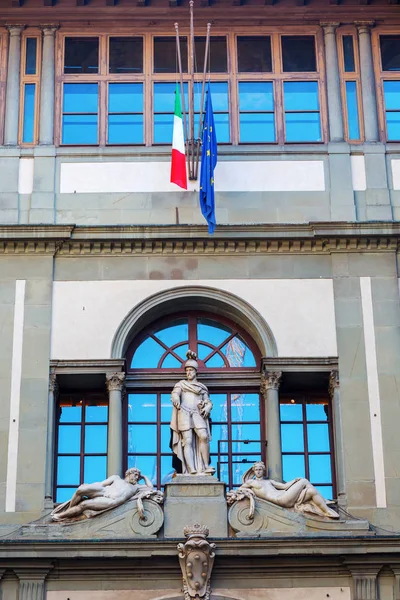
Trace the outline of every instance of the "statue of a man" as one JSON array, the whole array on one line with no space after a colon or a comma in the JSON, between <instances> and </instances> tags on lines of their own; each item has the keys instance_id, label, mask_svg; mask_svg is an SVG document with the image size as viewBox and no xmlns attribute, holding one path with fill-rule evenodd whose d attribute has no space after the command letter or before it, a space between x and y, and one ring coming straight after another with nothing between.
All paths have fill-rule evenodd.
<instances>
[{"instance_id":1,"label":"statue of a man","mask_svg":"<svg viewBox=\"0 0 400 600\"><path fill-rule=\"evenodd\" d=\"M55 521L72 520L79 520L83 518L89 518L119 506L132 499L138 500L138 507L139 513L143 513L142 499L147 498L151 498L160 504L163 499L163 494L154 488L150 480L136 468L131 468L126 471L124 480L117 475L111 476L104 481L80 485L70 500L61 505L57 506L51 514L51 518ZM142 479L144 484L137 483Z\"/></svg>"},{"instance_id":2,"label":"statue of a man","mask_svg":"<svg viewBox=\"0 0 400 600\"><path fill-rule=\"evenodd\" d=\"M207 387L197 380L198 363L196 354L189 350L186 354L188 359L185 364L186 380L181 380L175 386L171 394L173 409L170 427L173 431L172 448L174 453L182 463L182 474L213 474L215 469L209 466L209 457L210 433L209 416L212 409L212 404L209 397Z\"/></svg>"}]
</instances>

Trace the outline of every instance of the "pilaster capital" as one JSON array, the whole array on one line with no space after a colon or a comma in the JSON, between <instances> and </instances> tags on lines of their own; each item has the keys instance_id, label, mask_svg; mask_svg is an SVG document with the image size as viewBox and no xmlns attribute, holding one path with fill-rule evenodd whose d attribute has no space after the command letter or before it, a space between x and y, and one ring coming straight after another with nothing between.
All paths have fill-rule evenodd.
<instances>
[{"instance_id":1,"label":"pilaster capital","mask_svg":"<svg viewBox=\"0 0 400 600\"><path fill-rule=\"evenodd\" d=\"M5 28L9 31L10 37L19 37L24 29L25 29L26 25L18 24L13 24L7 25L6 23Z\"/></svg>"},{"instance_id":2,"label":"pilaster capital","mask_svg":"<svg viewBox=\"0 0 400 600\"><path fill-rule=\"evenodd\" d=\"M51 392L55 394L58 392L58 382L57 377L55 372L50 372L49 379L49 392Z\"/></svg>"},{"instance_id":3,"label":"pilaster capital","mask_svg":"<svg viewBox=\"0 0 400 600\"><path fill-rule=\"evenodd\" d=\"M40 28L42 30L43 34L44 37L48 36L50 37L54 37L56 32L60 26L59 24L42 24L41 23Z\"/></svg>"},{"instance_id":4,"label":"pilaster capital","mask_svg":"<svg viewBox=\"0 0 400 600\"><path fill-rule=\"evenodd\" d=\"M329 393L332 399L336 389L338 389L340 385L339 374L338 370L333 370L330 372L329 381Z\"/></svg>"},{"instance_id":5,"label":"pilaster capital","mask_svg":"<svg viewBox=\"0 0 400 600\"><path fill-rule=\"evenodd\" d=\"M354 586L354 600L377 600L377 577L382 565L372 564L351 564L345 563L351 573Z\"/></svg>"},{"instance_id":6,"label":"pilaster capital","mask_svg":"<svg viewBox=\"0 0 400 600\"><path fill-rule=\"evenodd\" d=\"M336 29L340 26L340 22L334 21L322 21L321 20L320 25L323 30L325 35L334 34L335 34Z\"/></svg>"},{"instance_id":7,"label":"pilaster capital","mask_svg":"<svg viewBox=\"0 0 400 600\"><path fill-rule=\"evenodd\" d=\"M125 377L125 373L121 372L116 372L114 373L106 373L106 384L108 392L114 391L118 391L122 392L124 385Z\"/></svg>"},{"instance_id":8,"label":"pilaster capital","mask_svg":"<svg viewBox=\"0 0 400 600\"><path fill-rule=\"evenodd\" d=\"M279 390L279 388L282 376L282 371L264 371L261 376L261 392L266 393L268 389Z\"/></svg>"},{"instance_id":9,"label":"pilaster capital","mask_svg":"<svg viewBox=\"0 0 400 600\"><path fill-rule=\"evenodd\" d=\"M373 21L358 21L354 22L359 34L370 34L371 29L375 26L375 21L371 20Z\"/></svg>"}]
</instances>

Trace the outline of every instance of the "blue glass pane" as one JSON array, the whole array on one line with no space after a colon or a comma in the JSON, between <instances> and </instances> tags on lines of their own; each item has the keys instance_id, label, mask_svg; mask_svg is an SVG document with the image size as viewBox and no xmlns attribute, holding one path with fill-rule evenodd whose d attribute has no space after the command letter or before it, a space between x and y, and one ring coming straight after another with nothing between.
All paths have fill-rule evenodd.
<instances>
[{"instance_id":1,"label":"blue glass pane","mask_svg":"<svg viewBox=\"0 0 400 600\"><path fill-rule=\"evenodd\" d=\"M166 485L164 484L172 480L172 477L175 472L175 471L172 465L172 455L170 456L162 456L161 459L161 485Z\"/></svg>"},{"instance_id":2,"label":"blue glass pane","mask_svg":"<svg viewBox=\"0 0 400 600\"><path fill-rule=\"evenodd\" d=\"M352 82L348 81L346 84L347 117L348 121L349 140L357 140L360 138L359 119L358 112L357 93L357 89L356 82Z\"/></svg>"},{"instance_id":3,"label":"blue glass pane","mask_svg":"<svg viewBox=\"0 0 400 600\"><path fill-rule=\"evenodd\" d=\"M321 137L320 118L319 113L286 113L285 117L286 127L286 142L310 142L314 141L317 142L321 141Z\"/></svg>"},{"instance_id":4,"label":"blue glass pane","mask_svg":"<svg viewBox=\"0 0 400 600\"><path fill-rule=\"evenodd\" d=\"M224 483L228 483L229 477L229 471L228 460L227 456L221 456L220 459L220 480L226 482ZM218 456L216 455L211 455L210 458L210 463L212 467L214 467L216 474L218 471L217 472L218 464Z\"/></svg>"},{"instance_id":5,"label":"blue glass pane","mask_svg":"<svg viewBox=\"0 0 400 600\"><path fill-rule=\"evenodd\" d=\"M327 405L322 403L317 404L306 404L306 415L307 421L327 421L328 417L327 416Z\"/></svg>"},{"instance_id":6,"label":"blue glass pane","mask_svg":"<svg viewBox=\"0 0 400 600\"><path fill-rule=\"evenodd\" d=\"M26 57L25 74L32 75L36 75L36 65L37 43L37 38L26 38Z\"/></svg>"},{"instance_id":7,"label":"blue glass pane","mask_svg":"<svg viewBox=\"0 0 400 600\"><path fill-rule=\"evenodd\" d=\"M386 110L400 110L400 81L384 81L384 93Z\"/></svg>"},{"instance_id":8,"label":"blue glass pane","mask_svg":"<svg viewBox=\"0 0 400 600\"><path fill-rule=\"evenodd\" d=\"M230 139L229 114L222 114L214 113L214 119L216 135L218 143L229 143Z\"/></svg>"},{"instance_id":9,"label":"blue glass pane","mask_svg":"<svg viewBox=\"0 0 400 600\"><path fill-rule=\"evenodd\" d=\"M169 393L167 394L161 394L161 422L165 422L169 423L171 418L172 412L172 408L171 397Z\"/></svg>"},{"instance_id":10,"label":"blue glass pane","mask_svg":"<svg viewBox=\"0 0 400 600\"><path fill-rule=\"evenodd\" d=\"M81 426L77 425L66 426L60 425L58 431L58 453L63 454L69 454L80 453L81 439Z\"/></svg>"},{"instance_id":11,"label":"blue glass pane","mask_svg":"<svg viewBox=\"0 0 400 600\"><path fill-rule=\"evenodd\" d=\"M308 444L308 448L309 452L330 452L330 446L328 426L327 424L307 424Z\"/></svg>"},{"instance_id":12,"label":"blue glass pane","mask_svg":"<svg viewBox=\"0 0 400 600\"><path fill-rule=\"evenodd\" d=\"M34 125L35 103L35 84L25 84L24 89L24 99L23 132L22 141L25 143L34 143Z\"/></svg>"},{"instance_id":13,"label":"blue glass pane","mask_svg":"<svg viewBox=\"0 0 400 600\"><path fill-rule=\"evenodd\" d=\"M128 468L136 467L136 468L140 469L141 473L147 476L156 487L157 481L157 461L156 456L128 456ZM143 485L143 479L139 482Z\"/></svg>"},{"instance_id":14,"label":"blue glass pane","mask_svg":"<svg viewBox=\"0 0 400 600\"><path fill-rule=\"evenodd\" d=\"M173 117L174 111L175 95L176 85L175 81L170 83L154 83L154 87L153 89L154 93L153 97L154 107L154 113L170 113ZM184 84L185 104L185 108L188 112L188 89L187 84ZM180 85L179 88L180 91Z\"/></svg>"},{"instance_id":15,"label":"blue glass pane","mask_svg":"<svg viewBox=\"0 0 400 600\"><path fill-rule=\"evenodd\" d=\"M281 421L302 421L303 417L302 408L302 404L289 403L285 404L281 402L280 409L280 415Z\"/></svg>"},{"instance_id":16,"label":"blue glass pane","mask_svg":"<svg viewBox=\"0 0 400 600\"><path fill-rule=\"evenodd\" d=\"M130 113L134 112L139 113L143 112L143 83L110 83L108 88L109 92L109 97L108 112L111 113L115 112L120 113Z\"/></svg>"},{"instance_id":17,"label":"blue glass pane","mask_svg":"<svg viewBox=\"0 0 400 600\"><path fill-rule=\"evenodd\" d=\"M207 368L225 368L226 366L224 361L220 354L216 353L208 360L207 360L205 364Z\"/></svg>"},{"instance_id":18,"label":"blue glass pane","mask_svg":"<svg viewBox=\"0 0 400 600\"><path fill-rule=\"evenodd\" d=\"M173 352L183 359L184 362L185 360L186 362L187 358L186 354L189 349L189 348L188 344L184 344L174 348Z\"/></svg>"},{"instance_id":19,"label":"blue glass pane","mask_svg":"<svg viewBox=\"0 0 400 600\"><path fill-rule=\"evenodd\" d=\"M260 440L261 437L260 432L260 424L243 424L239 423L237 424L232 424L231 429L232 435L232 439L237 440ZM237 452L254 452L260 450L258 442L254 444L250 447L239 442L235 442L232 446L232 451Z\"/></svg>"},{"instance_id":20,"label":"blue glass pane","mask_svg":"<svg viewBox=\"0 0 400 600\"><path fill-rule=\"evenodd\" d=\"M387 112L386 115L387 124L388 140L391 141L396 140L400 140L400 112Z\"/></svg>"},{"instance_id":21,"label":"blue glass pane","mask_svg":"<svg viewBox=\"0 0 400 600\"><path fill-rule=\"evenodd\" d=\"M61 413L59 421L61 423L73 422L76 423L81 421L82 417L82 406L61 406Z\"/></svg>"},{"instance_id":22,"label":"blue glass pane","mask_svg":"<svg viewBox=\"0 0 400 600\"><path fill-rule=\"evenodd\" d=\"M229 108L228 95L228 82L211 82L210 84L213 109L214 113L219 112L228 112ZM194 108L195 112L200 112L201 92L202 84L195 84L194 91ZM207 94L205 87L204 102L205 102ZM205 103L204 105L203 110L205 109Z\"/></svg>"},{"instance_id":23,"label":"blue glass pane","mask_svg":"<svg viewBox=\"0 0 400 600\"><path fill-rule=\"evenodd\" d=\"M210 444L210 453L218 453L218 442L221 441L220 448L220 452L228 452L228 443L224 441L229 438L229 430L227 424L217 424L213 423L212 428L212 436Z\"/></svg>"},{"instance_id":24,"label":"blue glass pane","mask_svg":"<svg viewBox=\"0 0 400 600\"><path fill-rule=\"evenodd\" d=\"M131 364L131 368L157 368L160 360L165 351L163 347L157 342L151 338L146 338L140 345L135 352Z\"/></svg>"},{"instance_id":25,"label":"blue glass pane","mask_svg":"<svg viewBox=\"0 0 400 600\"><path fill-rule=\"evenodd\" d=\"M213 350L214 349L204 344L198 344L198 358L200 358L202 360L208 356Z\"/></svg>"},{"instance_id":26,"label":"blue glass pane","mask_svg":"<svg viewBox=\"0 0 400 600\"><path fill-rule=\"evenodd\" d=\"M63 115L63 123L62 144L97 144L98 122L97 115Z\"/></svg>"},{"instance_id":27,"label":"blue glass pane","mask_svg":"<svg viewBox=\"0 0 400 600\"><path fill-rule=\"evenodd\" d=\"M252 112L267 111L274 111L273 85L272 82L239 82L239 103L240 111L248 111Z\"/></svg>"},{"instance_id":28,"label":"blue glass pane","mask_svg":"<svg viewBox=\"0 0 400 600\"><path fill-rule=\"evenodd\" d=\"M86 406L85 413L85 418L86 422L108 422L108 406Z\"/></svg>"},{"instance_id":29,"label":"blue glass pane","mask_svg":"<svg viewBox=\"0 0 400 600\"><path fill-rule=\"evenodd\" d=\"M228 416L227 411L227 394L211 394L211 398L213 405L212 414L212 418L213 422L223 422L227 421Z\"/></svg>"},{"instance_id":30,"label":"blue glass pane","mask_svg":"<svg viewBox=\"0 0 400 600\"><path fill-rule=\"evenodd\" d=\"M157 429L156 425L128 425L128 453L155 453L157 450Z\"/></svg>"},{"instance_id":31,"label":"blue glass pane","mask_svg":"<svg viewBox=\"0 0 400 600\"><path fill-rule=\"evenodd\" d=\"M231 367L256 367L256 362L253 354L251 351L241 338L235 337L230 340L222 349L223 354L227 357L228 362Z\"/></svg>"},{"instance_id":32,"label":"blue glass pane","mask_svg":"<svg viewBox=\"0 0 400 600\"><path fill-rule=\"evenodd\" d=\"M266 143L275 141L275 121L273 113L245 113L240 115L240 142L245 143Z\"/></svg>"},{"instance_id":33,"label":"blue glass pane","mask_svg":"<svg viewBox=\"0 0 400 600\"><path fill-rule=\"evenodd\" d=\"M173 113L169 114L158 114L154 115L153 137L154 143L159 144L171 144L173 132Z\"/></svg>"},{"instance_id":34,"label":"blue glass pane","mask_svg":"<svg viewBox=\"0 0 400 600\"><path fill-rule=\"evenodd\" d=\"M57 470L57 484L60 485L78 486L80 483L80 456L75 457L58 457Z\"/></svg>"},{"instance_id":35,"label":"blue glass pane","mask_svg":"<svg viewBox=\"0 0 400 600\"><path fill-rule=\"evenodd\" d=\"M219 346L233 333L231 328L212 321L207 319L198 319L197 331L198 339L206 341L211 344L215 346Z\"/></svg>"},{"instance_id":36,"label":"blue glass pane","mask_svg":"<svg viewBox=\"0 0 400 600\"><path fill-rule=\"evenodd\" d=\"M155 332L154 335L163 342L166 346L170 347L182 341L188 340L188 326L187 319L183 320L175 321L175 324L163 328Z\"/></svg>"},{"instance_id":37,"label":"blue glass pane","mask_svg":"<svg viewBox=\"0 0 400 600\"><path fill-rule=\"evenodd\" d=\"M355 72L355 64L354 47L353 36L349 35L342 36L343 47L344 63L344 68L345 72Z\"/></svg>"},{"instance_id":38,"label":"blue glass pane","mask_svg":"<svg viewBox=\"0 0 400 600\"><path fill-rule=\"evenodd\" d=\"M167 453L167 454L172 452L170 446L171 430L169 425L162 425L161 428L161 452L163 453Z\"/></svg>"},{"instance_id":39,"label":"blue glass pane","mask_svg":"<svg viewBox=\"0 0 400 600\"><path fill-rule=\"evenodd\" d=\"M318 82L295 81L297 82L284 82L284 99L285 111L300 111L319 110L318 86Z\"/></svg>"},{"instance_id":40,"label":"blue glass pane","mask_svg":"<svg viewBox=\"0 0 400 600\"><path fill-rule=\"evenodd\" d=\"M253 421L260 422L260 409L259 394L231 394L231 418L233 422Z\"/></svg>"},{"instance_id":41,"label":"blue glass pane","mask_svg":"<svg viewBox=\"0 0 400 600\"><path fill-rule=\"evenodd\" d=\"M56 497L56 502L59 503L63 503L71 499L77 488L78 487L71 487L69 488L57 488Z\"/></svg>"},{"instance_id":42,"label":"blue glass pane","mask_svg":"<svg viewBox=\"0 0 400 600\"><path fill-rule=\"evenodd\" d=\"M242 478L245 472L256 462L261 460L261 454L254 454L254 455L235 457L234 455L232 458L232 465L233 485L240 485L242 482ZM239 461L241 462L234 462Z\"/></svg>"},{"instance_id":43,"label":"blue glass pane","mask_svg":"<svg viewBox=\"0 0 400 600\"><path fill-rule=\"evenodd\" d=\"M137 394L128 394L128 422L157 422L157 394L143 394L137 393Z\"/></svg>"},{"instance_id":44,"label":"blue glass pane","mask_svg":"<svg viewBox=\"0 0 400 600\"><path fill-rule=\"evenodd\" d=\"M315 486L318 491L324 498L328 500L332 500L333 498L333 490L332 486Z\"/></svg>"},{"instance_id":45,"label":"blue glass pane","mask_svg":"<svg viewBox=\"0 0 400 600\"><path fill-rule=\"evenodd\" d=\"M98 83L64 83L64 95L63 112L66 113L98 113Z\"/></svg>"},{"instance_id":46,"label":"blue glass pane","mask_svg":"<svg viewBox=\"0 0 400 600\"><path fill-rule=\"evenodd\" d=\"M291 424L281 424L281 438L282 452L300 452L304 451L303 425Z\"/></svg>"},{"instance_id":47,"label":"blue glass pane","mask_svg":"<svg viewBox=\"0 0 400 600\"><path fill-rule=\"evenodd\" d=\"M86 456L84 459L84 482L87 483L100 482L106 479L107 475L107 471L106 466L107 460L105 456Z\"/></svg>"},{"instance_id":48,"label":"blue glass pane","mask_svg":"<svg viewBox=\"0 0 400 600\"><path fill-rule=\"evenodd\" d=\"M126 114L124 115L109 115L108 120L108 144L143 144L143 115L131 115Z\"/></svg>"},{"instance_id":49,"label":"blue glass pane","mask_svg":"<svg viewBox=\"0 0 400 600\"><path fill-rule=\"evenodd\" d=\"M283 480L287 482L292 480L298 477L305 477L305 470L304 455L282 455L283 476Z\"/></svg>"},{"instance_id":50,"label":"blue glass pane","mask_svg":"<svg viewBox=\"0 0 400 600\"><path fill-rule=\"evenodd\" d=\"M161 366L163 368L179 368L183 365L183 361L181 362L177 359L171 354L168 354L164 360Z\"/></svg>"},{"instance_id":51,"label":"blue glass pane","mask_svg":"<svg viewBox=\"0 0 400 600\"><path fill-rule=\"evenodd\" d=\"M107 425L89 425L85 427L85 445L84 449L85 453L91 453L96 454L103 453L107 453Z\"/></svg>"},{"instance_id":52,"label":"blue glass pane","mask_svg":"<svg viewBox=\"0 0 400 600\"><path fill-rule=\"evenodd\" d=\"M309 461L310 481L318 483L331 483L332 481L331 460L330 455L309 455Z\"/></svg>"}]
</instances>

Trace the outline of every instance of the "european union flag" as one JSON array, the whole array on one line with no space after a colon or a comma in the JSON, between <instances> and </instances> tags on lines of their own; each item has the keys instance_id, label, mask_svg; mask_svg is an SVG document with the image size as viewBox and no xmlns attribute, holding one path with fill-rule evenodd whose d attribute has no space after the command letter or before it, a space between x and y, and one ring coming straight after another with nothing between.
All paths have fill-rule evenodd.
<instances>
[{"instance_id":1,"label":"european union flag","mask_svg":"<svg viewBox=\"0 0 400 600\"><path fill-rule=\"evenodd\" d=\"M214 170L217 163L217 142L215 130L214 119L211 96L210 85L208 82L206 105L203 129L202 148L200 183L200 205L202 213L208 224L208 229L209 233L213 233L216 225L215 214L214 187Z\"/></svg>"}]
</instances>

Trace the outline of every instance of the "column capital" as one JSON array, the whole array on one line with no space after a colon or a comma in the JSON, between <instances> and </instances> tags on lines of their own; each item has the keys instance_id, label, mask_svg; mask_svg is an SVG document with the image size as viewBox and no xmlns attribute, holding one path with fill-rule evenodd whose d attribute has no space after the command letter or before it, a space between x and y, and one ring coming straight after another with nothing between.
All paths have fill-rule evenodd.
<instances>
[{"instance_id":1,"label":"column capital","mask_svg":"<svg viewBox=\"0 0 400 600\"><path fill-rule=\"evenodd\" d=\"M320 25L324 31L325 36L326 35L331 34L335 34L336 29L340 26L340 22L334 21L322 21L321 20Z\"/></svg>"},{"instance_id":2,"label":"column capital","mask_svg":"<svg viewBox=\"0 0 400 600\"><path fill-rule=\"evenodd\" d=\"M106 384L108 391L108 392L115 391L122 391L124 385L125 377L125 373L121 372L116 372L114 373L106 373Z\"/></svg>"},{"instance_id":3,"label":"column capital","mask_svg":"<svg viewBox=\"0 0 400 600\"><path fill-rule=\"evenodd\" d=\"M26 25L19 24L15 24L7 25L6 23L5 27L9 32L11 37L18 36L20 36L23 30L25 29Z\"/></svg>"},{"instance_id":4,"label":"column capital","mask_svg":"<svg viewBox=\"0 0 400 600\"><path fill-rule=\"evenodd\" d=\"M377 600L377 577L382 565L352 565L346 564L351 573L354 585L354 600Z\"/></svg>"},{"instance_id":5,"label":"column capital","mask_svg":"<svg viewBox=\"0 0 400 600\"><path fill-rule=\"evenodd\" d=\"M54 36L57 30L59 29L60 25L58 24L42 24L39 26L42 31L44 36Z\"/></svg>"},{"instance_id":6,"label":"column capital","mask_svg":"<svg viewBox=\"0 0 400 600\"><path fill-rule=\"evenodd\" d=\"M372 21L358 21L354 22L359 34L363 34L368 33L369 35L371 28L375 27L375 21L371 20Z\"/></svg>"},{"instance_id":7,"label":"column capital","mask_svg":"<svg viewBox=\"0 0 400 600\"><path fill-rule=\"evenodd\" d=\"M336 388L337 390L340 386L339 374L338 370L333 370L330 372L329 379L329 387L328 387L330 396L332 399Z\"/></svg>"},{"instance_id":8,"label":"column capital","mask_svg":"<svg viewBox=\"0 0 400 600\"><path fill-rule=\"evenodd\" d=\"M261 392L264 393L270 389L279 390L279 388L282 376L282 371L264 371L261 376Z\"/></svg>"}]
</instances>

